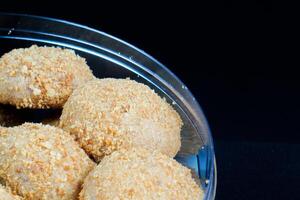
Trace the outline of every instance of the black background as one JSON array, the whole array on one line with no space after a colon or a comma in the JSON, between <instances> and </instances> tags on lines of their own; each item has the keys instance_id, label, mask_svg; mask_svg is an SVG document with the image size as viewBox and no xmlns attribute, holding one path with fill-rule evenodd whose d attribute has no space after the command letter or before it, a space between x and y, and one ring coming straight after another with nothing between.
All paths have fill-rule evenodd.
<instances>
[{"instance_id":1,"label":"black background","mask_svg":"<svg viewBox=\"0 0 300 200\"><path fill-rule=\"evenodd\" d=\"M297 47L293 39L298 23L293 24L292 20L294 12L285 9L283 5L270 1L261 1L257 0L245 1L202 1L197 3L191 1L165 2L143 1L137 2L127 1L122 3L115 1L109 3L85 1L78 3L44 2L37 3L19 2L1 2L0 11L25 13L60 18L87 25L118 37L146 51L171 69L188 86L200 103L209 121L215 142L218 170L218 185L216 199L300 199L300 195L297 190L300 185L300 160L298 154L300 150L300 140L298 124L299 115L300 89L298 74L296 68L300 66L293 61L296 51L290 50Z\"/></svg>"}]
</instances>

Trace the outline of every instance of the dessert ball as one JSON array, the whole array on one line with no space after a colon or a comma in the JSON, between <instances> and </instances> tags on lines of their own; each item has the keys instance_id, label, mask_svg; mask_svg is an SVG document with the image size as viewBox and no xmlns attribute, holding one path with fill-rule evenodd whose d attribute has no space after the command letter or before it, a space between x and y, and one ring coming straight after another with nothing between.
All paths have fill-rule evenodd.
<instances>
[{"instance_id":1,"label":"dessert ball","mask_svg":"<svg viewBox=\"0 0 300 200\"><path fill-rule=\"evenodd\" d=\"M119 79L107 78L105 79L95 79L76 89L74 91L64 106L60 122L60 127L74 135L76 139L84 150L97 161L100 161L105 155L109 155L116 150L134 146L142 147L152 150L158 150L171 157L175 156L179 150L181 145L180 136L182 121L177 112L162 98L147 86L132 80L126 79Z\"/></svg>"},{"instance_id":2,"label":"dessert ball","mask_svg":"<svg viewBox=\"0 0 300 200\"><path fill-rule=\"evenodd\" d=\"M34 45L29 48L25 48L15 49L3 55L0 59L0 103L13 105L19 108L61 108L70 95L73 89L91 79L94 77L84 58L79 57L75 52L71 50L52 47L39 47Z\"/></svg>"},{"instance_id":3,"label":"dessert ball","mask_svg":"<svg viewBox=\"0 0 300 200\"><path fill-rule=\"evenodd\" d=\"M191 171L174 160L156 151L150 151L143 149L134 148L129 150L121 150L113 153L109 156L106 156L100 163L87 177L84 182L83 188L80 194L80 200L113 200L117 199L140 200L147 200L151 199L160 200L198 200L203 199L203 192L201 189L192 178Z\"/></svg>"},{"instance_id":4,"label":"dessert ball","mask_svg":"<svg viewBox=\"0 0 300 200\"><path fill-rule=\"evenodd\" d=\"M9 128L0 127L0 178L4 180L7 186L11 188L13 192L27 200L34 200L38 199L43 200L65 200L76 199L80 190L82 182L88 173L93 169L95 165L69 134L58 128L47 125L26 123L22 125Z\"/></svg>"}]
</instances>

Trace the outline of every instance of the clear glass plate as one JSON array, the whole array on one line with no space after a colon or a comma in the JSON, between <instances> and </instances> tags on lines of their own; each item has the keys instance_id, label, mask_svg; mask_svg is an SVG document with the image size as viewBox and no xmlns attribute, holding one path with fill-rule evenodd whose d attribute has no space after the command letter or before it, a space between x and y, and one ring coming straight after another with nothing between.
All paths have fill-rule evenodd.
<instances>
[{"instance_id":1,"label":"clear glass plate","mask_svg":"<svg viewBox=\"0 0 300 200\"><path fill-rule=\"evenodd\" d=\"M96 76L100 78L105 77L125 78L130 77L130 78L146 84L152 88L174 106L185 123L182 132L182 147L176 159L183 164L192 169L196 178L205 190L205 199L209 200L214 199L216 188L216 168L212 137L207 122L199 105L187 87L168 69L162 64L141 50L119 39L100 31L81 25L61 20L35 16L4 13L0 13L0 55L14 48L28 47L34 44L52 46L58 46L73 49L76 53L85 58Z\"/></svg>"}]
</instances>

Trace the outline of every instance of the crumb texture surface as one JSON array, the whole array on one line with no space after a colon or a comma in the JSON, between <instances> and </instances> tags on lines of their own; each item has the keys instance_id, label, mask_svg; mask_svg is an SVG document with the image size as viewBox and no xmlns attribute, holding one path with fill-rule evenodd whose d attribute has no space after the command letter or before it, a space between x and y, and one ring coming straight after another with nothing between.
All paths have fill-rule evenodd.
<instances>
[{"instance_id":1,"label":"crumb texture surface","mask_svg":"<svg viewBox=\"0 0 300 200\"><path fill-rule=\"evenodd\" d=\"M4 180L7 186L11 188L12 192L17 194L27 200L71 200L77 198L82 183L87 174L93 169L95 165L69 134L58 128L47 125L25 123L23 125L11 128L4 128L0 127L0 178Z\"/></svg>"},{"instance_id":2,"label":"crumb texture surface","mask_svg":"<svg viewBox=\"0 0 300 200\"><path fill-rule=\"evenodd\" d=\"M90 155L94 157L96 161L100 161L105 155L108 155L117 150L134 146L140 146L152 150L158 150L171 157L174 157L180 148L180 134L182 123L180 116L170 105L147 86L132 80L107 78L105 79L95 79L82 86L77 88L72 94L64 106L62 115L60 119L60 126L75 136L82 148Z\"/></svg>"},{"instance_id":3,"label":"crumb texture surface","mask_svg":"<svg viewBox=\"0 0 300 200\"><path fill-rule=\"evenodd\" d=\"M3 55L0 59L0 103L13 105L19 108L61 108L70 95L73 89L91 79L94 77L85 60L77 55L71 50L52 47L39 47L34 45L29 48L25 48L15 49Z\"/></svg>"},{"instance_id":4,"label":"crumb texture surface","mask_svg":"<svg viewBox=\"0 0 300 200\"><path fill-rule=\"evenodd\" d=\"M201 189L192 178L190 170L177 162L173 159L166 156L156 151L152 152L142 149L133 149L129 150L122 150L105 157L102 161L88 176L85 180L83 188L80 194L80 200L134 200L199 200L203 199L203 192Z\"/></svg>"},{"instance_id":5,"label":"crumb texture surface","mask_svg":"<svg viewBox=\"0 0 300 200\"><path fill-rule=\"evenodd\" d=\"M21 200L21 198L15 195L11 194L11 192L7 189L4 187L0 185L0 200Z\"/></svg>"}]
</instances>

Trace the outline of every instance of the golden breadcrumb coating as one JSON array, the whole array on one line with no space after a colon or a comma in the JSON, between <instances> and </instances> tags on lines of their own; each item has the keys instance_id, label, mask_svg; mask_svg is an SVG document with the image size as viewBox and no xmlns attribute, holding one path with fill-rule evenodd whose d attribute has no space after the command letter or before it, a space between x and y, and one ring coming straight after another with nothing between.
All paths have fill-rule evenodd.
<instances>
[{"instance_id":1,"label":"golden breadcrumb coating","mask_svg":"<svg viewBox=\"0 0 300 200\"><path fill-rule=\"evenodd\" d=\"M203 192L201 189L192 178L190 170L174 160L156 151L151 152L147 150L138 148L134 148L129 150L122 150L114 152L110 156L106 156L100 163L87 177L84 182L82 191L81 191L79 199L82 200L113 200L117 199L128 200L199 200L203 199Z\"/></svg>"},{"instance_id":2,"label":"golden breadcrumb coating","mask_svg":"<svg viewBox=\"0 0 300 200\"><path fill-rule=\"evenodd\" d=\"M90 80L94 77L85 60L77 55L71 50L52 47L39 47L34 45L29 48L25 48L15 49L3 55L0 59L0 103L13 105L19 108L57 108L62 107L74 88Z\"/></svg>"},{"instance_id":3,"label":"golden breadcrumb coating","mask_svg":"<svg viewBox=\"0 0 300 200\"><path fill-rule=\"evenodd\" d=\"M11 194L11 192L6 188L1 185L0 186L0 200L20 200L22 199L18 196Z\"/></svg>"},{"instance_id":4,"label":"golden breadcrumb coating","mask_svg":"<svg viewBox=\"0 0 300 200\"><path fill-rule=\"evenodd\" d=\"M95 79L76 89L74 91L64 106L59 126L74 135L83 149L97 161L99 161L106 155L110 155L114 150L125 148L132 146L141 146L152 150L156 149L171 157L175 156L180 148L180 134L182 123L180 116L170 105L147 86L132 80L126 79L117 79L108 78L104 79Z\"/></svg>"},{"instance_id":5,"label":"golden breadcrumb coating","mask_svg":"<svg viewBox=\"0 0 300 200\"><path fill-rule=\"evenodd\" d=\"M93 169L95 165L69 134L58 128L47 125L27 123L11 128L0 128L0 177L5 181L7 186L11 188L13 192L21 196L26 200L72 200L77 198L82 183L89 171Z\"/></svg>"}]
</instances>

